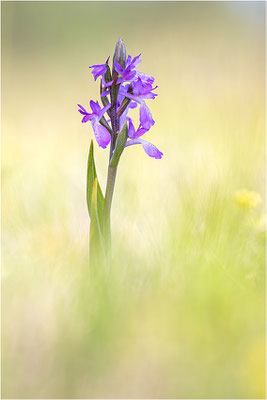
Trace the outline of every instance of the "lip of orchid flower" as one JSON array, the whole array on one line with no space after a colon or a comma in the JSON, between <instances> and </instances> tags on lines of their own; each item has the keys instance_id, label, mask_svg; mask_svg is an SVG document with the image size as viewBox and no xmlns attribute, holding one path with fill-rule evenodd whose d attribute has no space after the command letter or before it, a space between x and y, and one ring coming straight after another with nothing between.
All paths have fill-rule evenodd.
<instances>
[{"instance_id":1,"label":"lip of orchid flower","mask_svg":"<svg viewBox=\"0 0 267 400\"><path fill-rule=\"evenodd\" d=\"M128 140L125 146L126 147L137 144L142 144L142 146L147 155L156 159L160 159L162 158L163 154L156 146L151 143L139 138L135 138L137 139L132 139Z\"/></svg>"},{"instance_id":2,"label":"lip of orchid flower","mask_svg":"<svg viewBox=\"0 0 267 400\"><path fill-rule=\"evenodd\" d=\"M106 148L109 143L110 143L111 139L111 137L109 131L103 126L100 123L101 118L103 117L106 112L111 106L110 104L101 109L100 105L92 100L90 102L90 106L93 112L92 113L88 113L84 107L78 104L79 109L78 111L84 116L81 123L85 123L90 120L93 128L98 145L103 148Z\"/></svg>"},{"instance_id":3,"label":"lip of orchid flower","mask_svg":"<svg viewBox=\"0 0 267 400\"><path fill-rule=\"evenodd\" d=\"M146 101L142 101L140 106L139 113L140 121L142 125L142 126L148 130L155 124L155 122L148 107L145 102Z\"/></svg>"}]
</instances>

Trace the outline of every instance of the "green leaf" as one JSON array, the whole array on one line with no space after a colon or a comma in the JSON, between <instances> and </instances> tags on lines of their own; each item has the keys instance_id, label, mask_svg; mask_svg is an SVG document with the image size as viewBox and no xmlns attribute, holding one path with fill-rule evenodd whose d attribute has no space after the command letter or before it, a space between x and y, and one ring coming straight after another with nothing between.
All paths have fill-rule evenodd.
<instances>
[{"instance_id":1,"label":"green leaf","mask_svg":"<svg viewBox=\"0 0 267 400\"><path fill-rule=\"evenodd\" d=\"M118 163L121 155L123 151L124 150L128 135L128 130L127 123L126 121L122 129L117 138L115 148L110 162L110 166L113 167L117 166Z\"/></svg>"},{"instance_id":2,"label":"green leaf","mask_svg":"<svg viewBox=\"0 0 267 400\"><path fill-rule=\"evenodd\" d=\"M91 216L90 231L90 257L91 261L96 262L94 261L99 261L101 256L103 256L103 252L104 248L103 238L101 224L99 216L99 189L100 187L98 183L98 179L96 177L92 187L91 206L91 211L90 218Z\"/></svg>"},{"instance_id":3,"label":"green leaf","mask_svg":"<svg viewBox=\"0 0 267 400\"><path fill-rule=\"evenodd\" d=\"M88 211L91 219L92 217L92 197L93 189L96 179L97 185L97 200L96 202L97 206L98 218L100 223L100 227L102 227L103 214L104 202L104 197L101 190L97 177L93 151L93 141L91 140L90 148L89 153L87 169L87 201Z\"/></svg>"}]
</instances>

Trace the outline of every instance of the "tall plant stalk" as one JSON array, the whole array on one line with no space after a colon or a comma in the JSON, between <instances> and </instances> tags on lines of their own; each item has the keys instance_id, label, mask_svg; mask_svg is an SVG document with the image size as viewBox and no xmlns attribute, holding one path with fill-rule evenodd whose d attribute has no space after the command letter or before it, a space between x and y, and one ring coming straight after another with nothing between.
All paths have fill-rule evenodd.
<instances>
[{"instance_id":1,"label":"tall plant stalk","mask_svg":"<svg viewBox=\"0 0 267 400\"><path fill-rule=\"evenodd\" d=\"M100 89L100 96L103 108L96 102L90 101L92 112L88 113L83 106L79 105L79 112L83 115L82 122L85 123L91 121L97 143L100 147L105 148L110 144L110 151L105 196L103 196L98 180L95 165L92 140L90 147L87 172L87 204L91 221L90 228L90 260L100 260L103 255L107 258L110 254L111 242L111 208L118 165L122 153L126 147L136 144L141 144L145 152L151 157L158 159L164 155L152 144L140 138L155 124L149 109L146 104L146 99L153 99L157 96L153 91L157 88L152 86L155 78L140 72L135 69L141 61L140 55L133 58L129 55L126 59L126 49L123 41L120 37L116 45L113 60L112 71L109 65L109 57L104 64L94 65L90 67L95 80L101 76ZM128 111L140 105L140 123L136 130L132 120L128 115Z\"/></svg>"}]
</instances>

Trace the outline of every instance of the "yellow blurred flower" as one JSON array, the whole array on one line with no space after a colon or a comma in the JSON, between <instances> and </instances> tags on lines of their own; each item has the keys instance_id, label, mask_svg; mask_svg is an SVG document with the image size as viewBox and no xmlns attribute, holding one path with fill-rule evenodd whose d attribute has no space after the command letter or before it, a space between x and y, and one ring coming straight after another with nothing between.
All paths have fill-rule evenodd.
<instances>
[{"instance_id":1,"label":"yellow blurred flower","mask_svg":"<svg viewBox=\"0 0 267 400\"><path fill-rule=\"evenodd\" d=\"M244 189L237 191L235 194L235 200L239 206L243 207L244 208L251 209L257 207L261 202L261 198L260 194L254 191L249 191L245 189Z\"/></svg>"},{"instance_id":2,"label":"yellow blurred flower","mask_svg":"<svg viewBox=\"0 0 267 400\"><path fill-rule=\"evenodd\" d=\"M256 339L247 347L241 360L240 371L240 380L242 383L242 388L244 393L244 397L248 398L261 399L266 399L265 392L265 341L265 337L260 337Z\"/></svg>"}]
</instances>

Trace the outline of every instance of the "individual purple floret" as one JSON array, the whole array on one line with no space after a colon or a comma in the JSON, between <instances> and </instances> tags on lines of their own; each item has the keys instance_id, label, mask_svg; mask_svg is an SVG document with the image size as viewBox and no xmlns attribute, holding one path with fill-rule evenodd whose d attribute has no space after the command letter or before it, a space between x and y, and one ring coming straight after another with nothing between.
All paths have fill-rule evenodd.
<instances>
[{"instance_id":1,"label":"individual purple floret","mask_svg":"<svg viewBox=\"0 0 267 400\"><path fill-rule=\"evenodd\" d=\"M112 85L112 81L106 82L105 79L105 75L107 71L109 58L108 59L105 64L94 65L89 67L90 68L92 68L92 71L91 71L94 77L95 82L96 80L100 75L102 78L103 86L105 87L109 87ZM105 95L103 92L102 95Z\"/></svg>"},{"instance_id":2,"label":"individual purple floret","mask_svg":"<svg viewBox=\"0 0 267 400\"><path fill-rule=\"evenodd\" d=\"M143 148L148 155L157 159L161 159L163 154L163 153L158 150L156 146L153 145L153 144L142 139L140 139L140 135L141 136L147 132L148 130L144 128L140 124L137 130L135 130L135 128L131 119L132 118L127 118L129 124L128 133L128 135L130 139L126 143L126 147L131 145L138 144L142 144Z\"/></svg>"},{"instance_id":3,"label":"individual purple floret","mask_svg":"<svg viewBox=\"0 0 267 400\"><path fill-rule=\"evenodd\" d=\"M119 79L117 80L117 84L120 84L127 81L132 81L134 78L137 72L135 69L137 65L139 65L141 61L140 58L141 54L140 54L132 59L130 55L128 57L126 63L125 70L119 63L115 62L114 65L115 69L119 75Z\"/></svg>"},{"instance_id":4,"label":"individual purple floret","mask_svg":"<svg viewBox=\"0 0 267 400\"><path fill-rule=\"evenodd\" d=\"M99 76L103 76L101 77L103 78L107 70L107 65L105 64L101 64L99 65L95 65L88 67L93 69L91 70L93 71L91 71L94 77L95 82L96 80Z\"/></svg>"},{"instance_id":5,"label":"individual purple floret","mask_svg":"<svg viewBox=\"0 0 267 400\"><path fill-rule=\"evenodd\" d=\"M127 117L127 120L129 124L128 129L128 135L130 139L135 139L141 136L147 132L148 130L142 127L141 123L136 131L135 128L131 118Z\"/></svg>"},{"instance_id":6,"label":"individual purple floret","mask_svg":"<svg viewBox=\"0 0 267 400\"><path fill-rule=\"evenodd\" d=\"M136 72L135 79L136 79L140 78L143 83L146 83L153 84L154 80L155 79L151 76L141 72L137 71Z\"/></svg>"},{"instance_id":7,"label":"individual purple floret","mask_svg":"<svg viewBox=\"0 0 267 400\"><path fill-rule=\"evenodd\" d=\"M139 77L138 76L137 80L132 83L132 93L126 93L125 96L129 98L138 102L141 102L146 99L154 99L158 95L156 94L151 92L154 90L159 86L152 87L152 84L144 81Z\"/></svg>"},{"instance_id":8,"label":"individual purple floret","mask_svg":"<svg viewBox=\"0 0 267 400\"><path fill-rule=\"evenodd\" d=\"M109 143L110 143L111 139L111 138L110 134L106 128L99 123L99 122L106 112L111 106L110 104L109 104L102 109L98 103L91 100L90 102L90 106L93 112L92 113L88 113L85 108L78 104L79 109L78 111L84 116L82 119L82 123L85 123L90 120L93 128L98 145L103 148L106 148Z\"/></svg>"}]
</instances>

